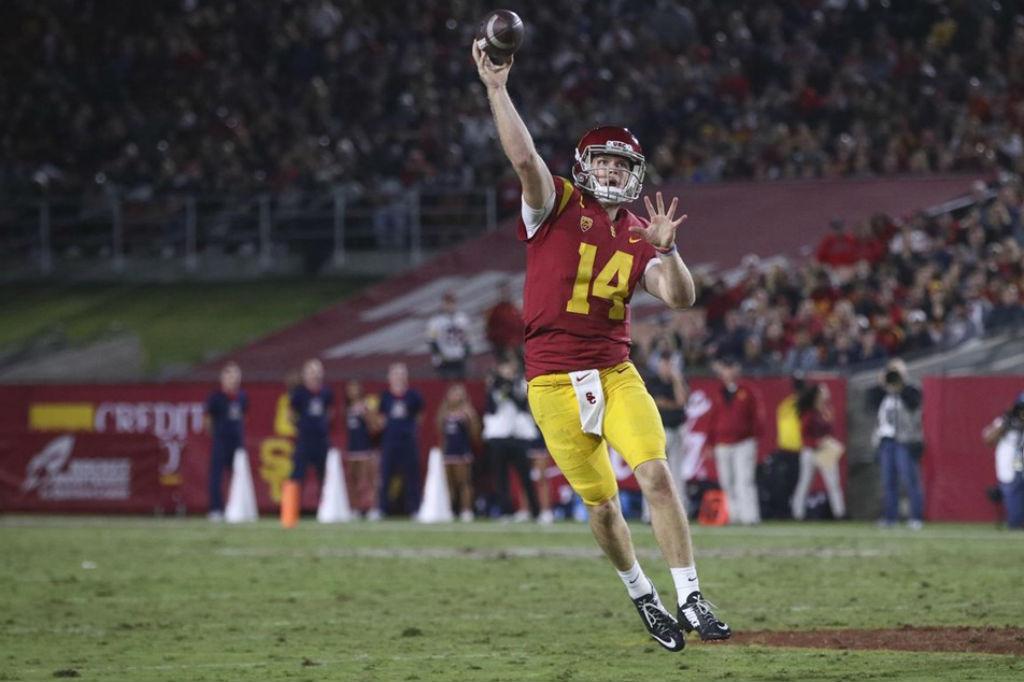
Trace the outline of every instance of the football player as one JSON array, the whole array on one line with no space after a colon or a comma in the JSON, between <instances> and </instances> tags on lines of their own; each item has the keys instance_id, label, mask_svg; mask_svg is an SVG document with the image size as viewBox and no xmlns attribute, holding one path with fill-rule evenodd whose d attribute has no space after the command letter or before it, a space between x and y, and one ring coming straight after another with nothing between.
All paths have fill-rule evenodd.
<instances>
[{"instance_id":1,"label":"football player","mask_svg":"<svg viewBox=\"0 0 1024 682\"><path fill-rule=\"evenodd\" d=\"M644 154L637 139L624 127L600 127L587 132L577 145L571 180L551 175L505 88L513 60L496 66L474 43L473 56L486 91L501 145L522 184L522 213L517 236L526 244L527 268L524 291L525 355L529 404L552 457L588 508L591 531L621 578L651 637L668 650L679 651L684 647L683 631L696 631L703 640L726 639L732 632L717 618L699 588L687 520L666 462L665 435L657 409L634 366L629 361L629 302L638 285L673 308L687 308L695 302L694 282L676 247L676 232L687 216L676 216L677 199L666 206L660 192L643 200L649 217L639 218L625 207L641 195L645 171ZM632 468L650 508L652 529L672 572L678 600L675 618L663 604L652 582L641 569L617 499L617 483L609 460L608 444L618 451Z\"/></svg>"}]
</instances>

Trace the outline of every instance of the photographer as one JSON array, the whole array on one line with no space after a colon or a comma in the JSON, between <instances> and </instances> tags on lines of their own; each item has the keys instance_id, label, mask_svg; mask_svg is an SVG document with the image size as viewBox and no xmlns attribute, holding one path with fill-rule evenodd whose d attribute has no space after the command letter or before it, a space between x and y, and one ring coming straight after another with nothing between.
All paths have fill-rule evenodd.
<instances>
[{"instance_id":1,"label":"photographer","mask_svg":"<svg viewBox=\"0 0 1024 682\"><path fill-rule=\"evenodd\" d=\"M984 429L982 436L986 444L990 446L995 445L995 467L1007 520L1007 527L1011 529L1024 529L1024 391L1018 395L1014 404L1005 414L998 417Z\"/></svg>"},{"instance_id":2,"label":"photographer","mask_svg":"<svg viewBox=\"0 0 1024 682\"><path fill-rule=\"evenodd\" d=\"M898 521L900 487L905 488L910 504L910 515L908 526L912 529L921 529L923 521L923 497L919 469L919 461L923 452L921 418L922 393L918 387L908 384L906 367L901 359L892 359L886 366L879 385L868 391L869 406L877 410L878 420L874 438L877 444L877 458L880 467L884 505L881 526L890 527Z\"/></svg>"},{"instance_id":3,"label":"photographer","mask_svg":"<svg viewBox=\"0 0 1024 682\"><path fill-rule=\"evenodd\" d=\"M509 466L515 467L522 488L526 493L530 511L521 510L515 515L516 520L526 520L538 517L540 511L537 493L531 479L531 467L527 454L528 443L521 438L517 428L523 412L528 414L527 397L527 386L517 359L507 354L489 377L487 383L487 403L483 421L483 436L489 461L495 476L496 491L501 515L507 517L512 514L512 503L510 493Z\"/></svg>"}]
</instances>

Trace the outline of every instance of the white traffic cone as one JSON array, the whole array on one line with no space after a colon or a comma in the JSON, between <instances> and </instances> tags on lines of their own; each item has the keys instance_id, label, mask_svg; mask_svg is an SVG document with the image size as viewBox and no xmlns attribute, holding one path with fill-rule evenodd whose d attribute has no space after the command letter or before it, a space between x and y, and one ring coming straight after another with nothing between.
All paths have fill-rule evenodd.
<instances>
[{"instance_id":1,"label":"white traffic cone","mask_svg":"<svg viewBox=\"0 0 1024 682\"><path fill-rule=\"evenodd\" d=\"M416 520L422 523L440 523L453 521L454 517L451 507L451 502L443 456L439 448L435 447L430 450L428 461L428 469L424 487L423 499Z\"/></svg>"},{"instance_id":2,"label":"white traffic cone","mask_svg":"<svg viewBox=\"0 0 1024 682\"><path fill-rule=\"evenodd\" d=\"M331 448L328 453L325 476L320 498L317 515L317 520L322 523L335 523L352 521L353 516L350 505L342 466L340 453L337 448Z\"/></svg>"},{"instance_id":3,"label":"white traffic cone","mask_svg":"<svg viewBox=\"0 0 1024 682\"><path fill-rule=\"evenodd\" d=\"M231 482L230 483L227 504L225 510L225 520L229 523L255 522L258 518L258 511L255 490L247 453L242 447L234 452Z\"/></svg>"}]
</instances>

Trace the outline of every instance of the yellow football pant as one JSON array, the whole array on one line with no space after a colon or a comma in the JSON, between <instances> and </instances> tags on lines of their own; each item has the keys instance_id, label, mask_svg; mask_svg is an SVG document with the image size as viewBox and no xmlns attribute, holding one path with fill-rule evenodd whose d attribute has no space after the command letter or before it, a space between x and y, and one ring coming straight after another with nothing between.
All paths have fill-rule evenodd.
<instances>
[{"instance_id":1,"label":"yellow football pant","mask_svg":"<svg viewBox=\"0 0 1024 682\"><path fill-rule=\"evenodd\" d=\"M664 459L666 438L657 407L632 363L626 362L600 371L605 400L603 439L582 431L578 401L568 373L540 375L529 382L528 398L532 413L542 433L548 450L572 487L588 505L596 505L615 497L618 490L606 443L616 450L633 469L643 462L654 459Z\"/></svg>"}]
</instances>

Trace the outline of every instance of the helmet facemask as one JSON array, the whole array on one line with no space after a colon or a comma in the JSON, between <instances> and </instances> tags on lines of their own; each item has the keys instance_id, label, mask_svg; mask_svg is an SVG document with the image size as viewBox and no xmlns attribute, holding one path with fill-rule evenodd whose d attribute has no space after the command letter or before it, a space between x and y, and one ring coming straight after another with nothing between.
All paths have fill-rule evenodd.
<instances>
[{"instance_id":1,"label":"helmet facemask","mask_svg":"<svg viewBox=\"0 0 1024 682\"><path fill-rule=\"evenodd\" d=\"M576 165L573 172L573 178L578 185L603 203L618 204L631 202L640 197L645 173L645 163L643 155L637 153L624 144L613 139L602 145L588 145L581 154L577 149L576 156ZM626 177L626 181L621 187L598 183L597 170L593 164L594 158L601 155L608 155L626 159L630 165L626 169L608 168L606 172L623 173Z\"/></svg>"}]
</instances>

